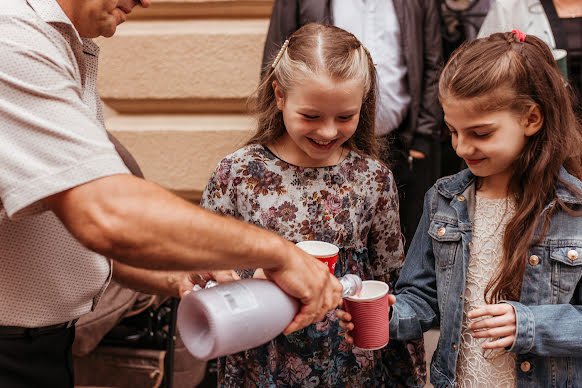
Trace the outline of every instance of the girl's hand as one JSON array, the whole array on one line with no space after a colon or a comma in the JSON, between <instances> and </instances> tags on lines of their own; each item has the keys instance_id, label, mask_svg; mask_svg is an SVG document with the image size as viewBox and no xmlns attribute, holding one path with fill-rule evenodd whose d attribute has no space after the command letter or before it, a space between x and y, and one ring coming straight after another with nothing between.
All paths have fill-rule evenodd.
<instances>
[{"instance_id":1,"label":"girl's hand","mask_svg":"<svg viewBox=\"0 0 582 388\"><path fill-rule=\"evenodd\" d=\"M486 317L476 322L472 322L469 327L472 331L473 338L490 338L495 340L485 342L482 346L485 349L505 348L510 346L515 342L516 328L516 316L513 307L507 303L500 303L496 304L481 306L471 311L466 315L470 319L476 319Z\"/></svg>"},{"instance_id":2,"label":"girl's hand","mask_svg":"<svg viewBox=\"0 0 582 388\"><path fill-rule=\"evenodd\" d=\"M216 271L212 271L208 272L209 279L204 279L207 280L213 280L217 282L218 283L226 283L241 279L241 278L236 271L232 270L220 270Z\"/></svg>"},{"instance_id":3,"label":"girl's hand","mask_svg":"<svg viewBox=\"0 0 582 388\"><path fill-rule=\"evenodd\" d=\"M258 279L267 279L267 278L265 274L263 269L261 268L257 268L254 273L253 276L253 278Z\"/></svg>"},{"instance_id":4,"label":"girl's hand","mask_svg":"<svg viewBox=\"0 0 582 388\"><path fill-rule=\"evenodd\" d=\"M343 310L342 310L344 302L342 298L340 305L340 309L337 309L336 312L337 315L340 320L339 323L340 328L344 330L343 334L345 338L348 343L353 343L353 337L349 333L354 329L354 325L351 321L352 318L350 314Z\"/></svg>"}]
</instances>

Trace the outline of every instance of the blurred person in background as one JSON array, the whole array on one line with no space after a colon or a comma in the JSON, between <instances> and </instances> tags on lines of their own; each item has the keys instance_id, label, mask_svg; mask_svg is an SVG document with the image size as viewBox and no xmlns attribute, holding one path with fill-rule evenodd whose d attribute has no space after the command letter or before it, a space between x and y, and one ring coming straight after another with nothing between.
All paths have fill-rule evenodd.
<instances>
[{"instance_id":1,"label":"blurred person in background","mask_svg":"<svg viewBox=\"0 0 582 388\"><path fill-rule=\"evenodd\" d=\"M575 106L578 116L582 117L582 108L580 101L582 90L582 1L578 0L494 0L479 32L479 37L484 37L496 32L510 31L516 28L529 35L534 35L543 40L555 53L555 49L566 50L566 70L569 86L576 97Z\"/></svg>"}]
</instances>

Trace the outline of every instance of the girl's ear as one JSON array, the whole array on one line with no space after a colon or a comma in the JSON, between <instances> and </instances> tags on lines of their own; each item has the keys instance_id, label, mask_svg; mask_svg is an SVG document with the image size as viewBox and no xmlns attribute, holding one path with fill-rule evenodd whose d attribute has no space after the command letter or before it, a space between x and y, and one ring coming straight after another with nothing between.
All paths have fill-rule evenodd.
<instances>
[{"instance_id":1,"label":"girl's ear","mask_svg":"<svg viewBox=\"0 0 582 388\"><path fill-rule=\"evenodd\" d=\"M277 82L278 81L273 81L272 84L272 88L273 88L276 101L277 107L279 110L283 111L284 105L284 94L282 90L279 86Z\"/></svg>"},{"instance_id":2,"label":"girl's ear","mask_svg":"<svg viewBox=\"0 0 582 388\"><path fill-rule=\"evenodd\" d=\"M544 120L543 115L540 110L538 105L533 105L526 114L524 119L525 123L525 127L524 134L527 136L531 136L538 132L542 128Z\"/></svg>"}]
</instances>

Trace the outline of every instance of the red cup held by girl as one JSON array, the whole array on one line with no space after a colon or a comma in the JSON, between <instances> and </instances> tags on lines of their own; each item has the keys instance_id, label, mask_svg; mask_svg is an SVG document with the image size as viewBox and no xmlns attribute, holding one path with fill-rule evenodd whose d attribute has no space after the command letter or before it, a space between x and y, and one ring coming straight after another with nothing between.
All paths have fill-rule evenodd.
<instances>
[{"instance_id":1,"label":"red cup held by girl","mask_svg":"<svg viewBox=\"0 0 582 388\"><path fill-rule=\"evenodd\" d=\"M354 325L354 329L351 334L354 339L355 346L361 349L370 350L376 350L384 347L388 344L389 338L389 307L388 294L389 288L387 284L381 281L369 280L363 281L362 289L358 295L351 296L344 299L345 309L352 317L352 321Z\"/></svg>"},{"instance_id":2,"label":"red cup held by girl","mask_svg":"<svg viewBox=\"0 0 582 388\"><path fill-rule=\"evenodd\" d=\"M330 243L319 241L305 241L295 244L302 250L328 265L329 270L332 275L335 273L335 268L338 257L339 248L336 246Z\"/></svg>"}]
</instances>

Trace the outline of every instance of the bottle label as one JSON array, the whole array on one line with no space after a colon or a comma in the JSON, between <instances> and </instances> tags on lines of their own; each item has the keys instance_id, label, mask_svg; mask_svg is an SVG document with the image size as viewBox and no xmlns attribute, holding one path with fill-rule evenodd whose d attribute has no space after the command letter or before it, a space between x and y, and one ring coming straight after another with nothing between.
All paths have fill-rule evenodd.
<instances>
[{"instance_id":1,"label":"bottle label","mask_svg":"<svg viewBox=\"0 0 582 388\"><path fill-rule=\"evenodd\" d=\"M225 289L221 289L217 288L217 290L224 299L225 303L233 314L240 313L256 309L258 302L252 291L245 285L238 282L229 283L229 287Z\"/></svg>"}]
</instances>

